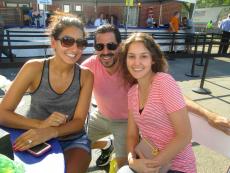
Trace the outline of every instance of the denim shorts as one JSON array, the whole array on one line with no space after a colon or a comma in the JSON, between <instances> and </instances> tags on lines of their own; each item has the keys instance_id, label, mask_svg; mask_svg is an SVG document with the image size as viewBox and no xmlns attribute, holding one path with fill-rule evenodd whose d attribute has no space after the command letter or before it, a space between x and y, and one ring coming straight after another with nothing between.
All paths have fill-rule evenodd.
<instances>
[{"instance_id":1,"label":"denim shorts","mask_svg":"<svg viewBox=\"0 0 230 173\"><path fill-rule=\"evenodd\" d=\"M59 142L64 152L65 151L69 149L76 148L78 148L83 149L87 151L90 155L91 153L91 142L88 137L86 133L83 133L83 134L76 138L65 140L59 140Z\"/></svg>"}]
</instances>

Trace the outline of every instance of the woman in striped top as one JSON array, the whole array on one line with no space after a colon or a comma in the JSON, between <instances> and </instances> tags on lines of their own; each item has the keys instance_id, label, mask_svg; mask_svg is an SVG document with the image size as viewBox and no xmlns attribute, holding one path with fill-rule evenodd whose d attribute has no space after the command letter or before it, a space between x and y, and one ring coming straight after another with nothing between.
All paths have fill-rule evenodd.
<instances>
[{"instance_id":1,"label":"woman in striped top","mask_svg":"<svg viewBox=\"0 0 230 173\"><path fill-rule=\"evenodd\" d=\"M171 163L170 170L166 171L169 173L196 173L195 159L191 144L191 136L192 138L191 128L184 100L181 91L172 76L166 73L168 66L166 60L159 47L155 42L153 38L147 34L143 33L133 33L124 43L122 51L123 53L123 71L125 79L131 86L128 95L128 106L129 112L128 123L127 146L129 167L136 172L158 172L160 168L168 163ZM152 159L146 159L142 156L138 156L135 152L135 147L139 141L139 135L143 138L154 144L159 149L159 153Z\"/></svg>"}]
</instances>

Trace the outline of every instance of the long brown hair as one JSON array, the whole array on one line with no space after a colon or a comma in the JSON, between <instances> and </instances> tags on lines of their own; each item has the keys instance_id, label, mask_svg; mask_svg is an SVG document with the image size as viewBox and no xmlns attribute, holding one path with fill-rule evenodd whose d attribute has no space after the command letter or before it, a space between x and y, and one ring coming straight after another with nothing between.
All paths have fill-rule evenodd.
<instances>
[{"instance_id":1,"label":"long brown hair","mask_svg":"<svg viewBox=\"0 0 230 173\"><path fill-rule=\"evenodd\" d=\"M134 33L130 36L123 42L122 47L122 70L123 76L126 82L127 82L131 85L132 85L138 82L137 81L135 78L134 79L128 70L127 65L127 55L130 45L134 42L142 42L146 48L150 51L153 63L154 62L156 63L152 64L152 68L151 68L154 73L159 72L167 72L168 70L168 64L165 57L163 53L160 49L159 45L157 44L153 38L153 37L146 33Z\"/></svg>"},{"instance_id":2,"label":"long brown hair","mask_svg":"<svg viewBox=\"0 0 230 173\"><path fill-rule=\"evenodd\" d=\"M59 12L55 12L55 14L51 16L50 20L51 24L50 22L48 29L48 32L50 36L56 38L54 39L58 39L59 36L63 30L69 27L73 26L80 29L83 33L83 37L86 37L86 33L84 27L84 25L80 18L78 16L68 13Z\"/></svg>"}]
</instances>

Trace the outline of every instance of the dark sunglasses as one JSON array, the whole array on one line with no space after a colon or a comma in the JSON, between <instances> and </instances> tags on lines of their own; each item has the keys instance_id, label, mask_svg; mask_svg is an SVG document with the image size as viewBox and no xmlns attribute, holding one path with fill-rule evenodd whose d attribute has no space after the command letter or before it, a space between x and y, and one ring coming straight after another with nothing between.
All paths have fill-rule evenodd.
<instances>
[{"instance_id":1,"label":"dark sunglasses","mask_svg":"<svg viewBox=\"0 0 230 173\"><path fill-rule=\"evenodd\" d=\"M67 36L65 36L56 40L60 40L62 46L68 48L74 45L75 42L77 46L79 49L83 49L88 46L86 45L88 44L86 39L77 39L75 40L74 38Z\"/></svg>"},{"instance_id":2,"label":"dark sunglasses","mask_svg":"<svg viewBox=\"0 0 230 173\"><path fill-rule=\"evenodd\" d=\"M102 51L104 48L106 46L108 50L116 50L118 46L118 44L113 43L101 44L103 43L98 43L94 45L95 50L100 51Z\"/></svg>"}]
</instances>

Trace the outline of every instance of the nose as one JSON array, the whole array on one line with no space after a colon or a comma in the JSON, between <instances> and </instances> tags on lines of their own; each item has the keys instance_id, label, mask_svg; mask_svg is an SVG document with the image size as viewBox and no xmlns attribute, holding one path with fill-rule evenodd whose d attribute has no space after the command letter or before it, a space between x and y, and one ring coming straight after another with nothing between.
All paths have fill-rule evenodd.
<instances>
[{"instance_id":1,"label":"nose","mask_svg":"<svg viewBox=\"0 0 230 173\"><path fill-rule=\"evenodd\" d=\"M110 51L105 44L104 47L102 51L103 54L106 54L110 52Z\"/></svg>"},{"instance_id":2,"label":"nose","mask_svg":"<svg viewBox=\"0 0 230 173\"><path fill-rule=\"evenodd\" d=\"M140 58L136 57L132 59L134 60L133 61L135 65L139 65L140 63Z\"/></svg>"},{"instance_id":3,"label":"nose","mask_svg":"<svg viewBox=\"0 0 230 173\"><path fill-rule=\"evenodd\" d=\"M84 50L80 48L77 43L75 43L69 48L73 51L82 51Z\"/></svg>"}]
</instances>

